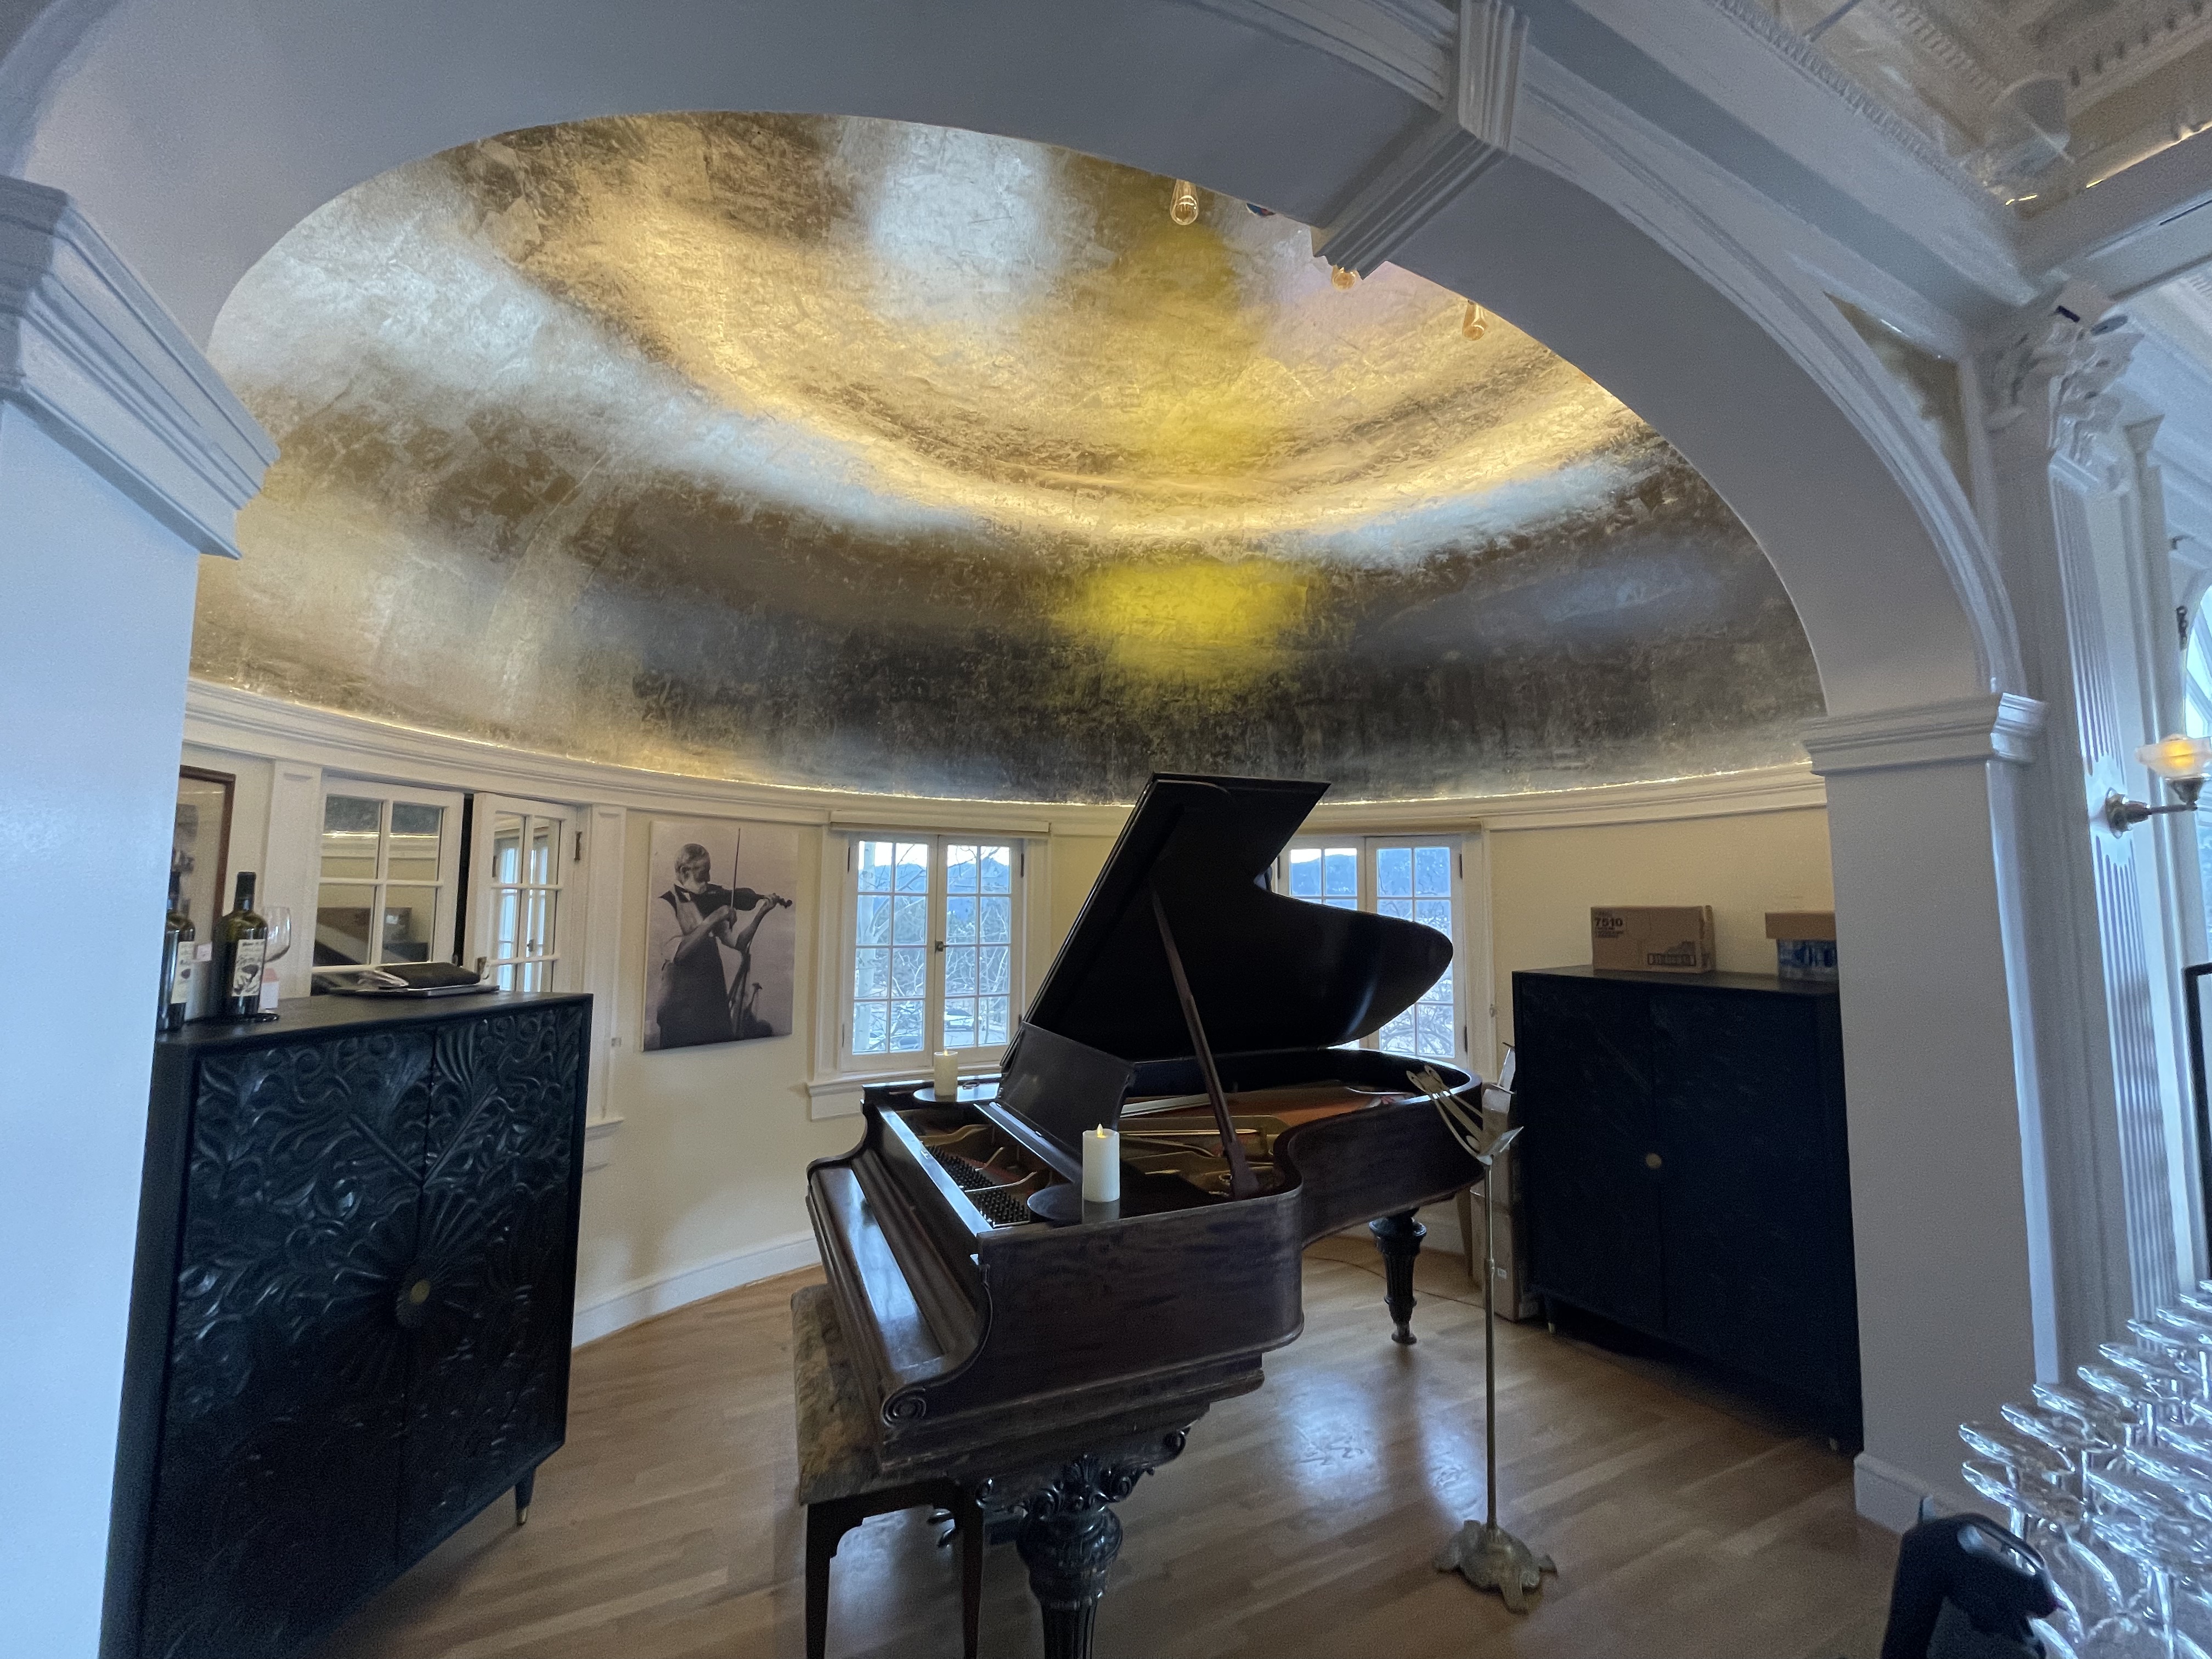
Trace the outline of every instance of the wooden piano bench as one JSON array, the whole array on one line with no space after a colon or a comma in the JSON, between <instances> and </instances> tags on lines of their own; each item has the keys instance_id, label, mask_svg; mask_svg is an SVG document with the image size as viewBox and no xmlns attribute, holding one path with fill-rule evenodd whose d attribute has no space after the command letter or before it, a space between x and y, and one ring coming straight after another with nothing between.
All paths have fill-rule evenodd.
<instances>
[{"instance_id":1,"label":"wooden piano bench","mask_svg":"<svg viewBox=\"0 0 2212 1659\"><path fill-rule=\"evenodd\" d=\"M870 1413L845 1346L830 1290L818 1285L798 1291L792 1300L799 1500L806 1508L805 1631L807 1659L825 1659L830 1564L843 1535L869 1517L926 1504L950 1511L956 1519L962 1552L963 1659L976 1659L984 1539L983 1516L971 1494L951 1478L910 1480L884 1485L874 1453Z\"/></svg>"}]
</instances>

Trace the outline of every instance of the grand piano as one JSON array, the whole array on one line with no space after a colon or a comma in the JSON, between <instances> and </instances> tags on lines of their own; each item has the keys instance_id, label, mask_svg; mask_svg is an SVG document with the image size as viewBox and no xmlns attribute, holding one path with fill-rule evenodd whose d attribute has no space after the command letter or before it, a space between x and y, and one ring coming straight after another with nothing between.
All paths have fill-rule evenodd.
<instances>
[{"instance_id":1,"label":"grand piano","mask_svg":"<svg viewBox=\"0 0 2212 1659\"><path fill-rule=\"evenodd\" d=\"M1173 1458L1209 1404L1260 1387L1262 1355L1299 1334L1301 1250L1310 1242L1368 1220L1383 1255L1395 1340L1409 1343L1417 1208L1479 1182L1482 1173L1408 1079L1421 1060L1353 1046L1414 1002L1449 966L1449 941L1425 925L1296 900L1268 890L1267 872L1328 787L1324 783L1158 775L1147 785L1005 1056L998 1085L943 1101L921 1085L871 1088L864 1097L865 1138L853 1152L810 1167L808 1206L848 1349L869 1407L884 1478L951 1479L1019 1527L1018 1543L1043 1613L1048 1656L1087 1654L1094 1610L1121 1535L1112 1508L1145 1473ZM1122 1164L1118 1206L1082 1204L1080 1136L1097 1126L1120 1129ZM1429 1061L1456 1093L1480 1088L1466 1071Z\"/></svg>"}]
</instances>

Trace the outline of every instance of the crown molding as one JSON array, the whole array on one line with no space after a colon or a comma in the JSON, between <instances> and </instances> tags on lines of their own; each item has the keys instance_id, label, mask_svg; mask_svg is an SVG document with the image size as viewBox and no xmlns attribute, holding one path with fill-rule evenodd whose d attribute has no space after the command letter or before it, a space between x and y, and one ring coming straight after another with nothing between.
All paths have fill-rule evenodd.
<instances>
[{"instance_id":1,"label":"crown molding","mask_svg":"<svg viewBox=\"0 0 2212 1659\"><path fill-rule=\"evenodd\" d=\"M1811 757L1812 769L1824 776L1896 769L2001 761L2022 764L2033 760L2047 711L2044 702L2011 693L1992 695L1917 707L1814 719L1802 728L1801 737Z\"/></svg>"},{"instance_id":2,"label":"crown molding","mask_svg":"<svg viewBox=\"0 0 2212 1659\"><path fill-rule=\"evenodd\" d=\"M669 812L715 813L843 830L894 828L1061 836L1115 836L1128 817L1128 804L1045 803L892 796L685 776L528 751L294 703L195 678L188 683L184 738L189 744L392 781ZM1472 795L1395 802L1323 802L1310 819L1310 828L1375 833L1523 830L1665 821L1824 807L1823 781L1802 763L1685 778L1501 795Z\"/></svg>"},{"instance_id":3,"label":"crown molding","mask_svg":"<svg viewBox=\"0 0 2212 1659\"><path fill-rule=\"evenodd\" d=\"M1611 826L1755 815L1778 811L1826 809L1826 785L1803 763L1674 779L1492 798L1473 804L1480 828L1493 832Z\"/></svg>"},{"instance_id":4,"label":"crown molding","mask_svg":"<svg viewBox=\"0 0 2212 1659\"><path fill-rule=\"evenodd\" d=\"M1313 251L1334 266L1370 276L1443 208L1508 154L1528 26L1525 17L1502 0L1459 0L1449 86L1440 111L1384 155L1313 232Z\"/></svg>"},{"instance_id":5,"label":"crown molding","mask_svg":"<svg viewBox=\"0 0 2212 1659\"><path fill-rule=\"evenodd\" d=\"M165 309L62 191L0 175L0 399L21 405L111 483L199 551L235 557L235 514L257 491L276 447Z\"/></svg>"}]
</instances>

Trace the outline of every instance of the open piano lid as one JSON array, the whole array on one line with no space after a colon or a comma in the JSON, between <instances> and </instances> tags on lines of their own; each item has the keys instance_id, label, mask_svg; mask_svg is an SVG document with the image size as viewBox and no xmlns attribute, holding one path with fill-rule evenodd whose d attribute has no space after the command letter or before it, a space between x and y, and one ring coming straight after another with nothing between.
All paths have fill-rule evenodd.
<instances>
[{"instance_id":1,"label":"open piano lid","mask_svg":"<svg viewBox=\"0 0 2212 1659\"><path fill-rule=\"evenodd\" d=\"M1097 1125L1114 1125L1135 1062L1190 1057L1194 1048L1168 963L1150 894L1158 892L1211 1050L1218 1055L1290 1049L1322 1049L1371 1034L1418 1000L1449 966L1451 945L1441 933L1410 921L1331 908L1274 893L1261 883L1328 786L1303 781L1158 775L1152 777L1046 976L1006 1058L995 1119L1017 1119L1033 1150L1070 1176L1079 1172L1079 1135Z\"/></svg>"}]
</instances>

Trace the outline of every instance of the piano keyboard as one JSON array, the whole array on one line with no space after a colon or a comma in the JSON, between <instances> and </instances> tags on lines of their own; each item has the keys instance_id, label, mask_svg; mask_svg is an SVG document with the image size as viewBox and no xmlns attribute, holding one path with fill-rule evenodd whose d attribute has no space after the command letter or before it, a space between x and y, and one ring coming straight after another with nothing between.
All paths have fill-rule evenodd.
<instances>
[{"instance_id":1,"label":"piano keyboard","mask_svg":"<svg viewBox=\"0 0 2212 1659\"><path fill-rule=\"evenodd\" d=\"M940 1147L933 1147L931 1154L963 1189L966 1197L994 1227L1022 1225L1033 1220L1026 1207L1027 1179L1011 1187L994 1181L990 1175L970 1160Z\"/></svg>"}]
</instances>

